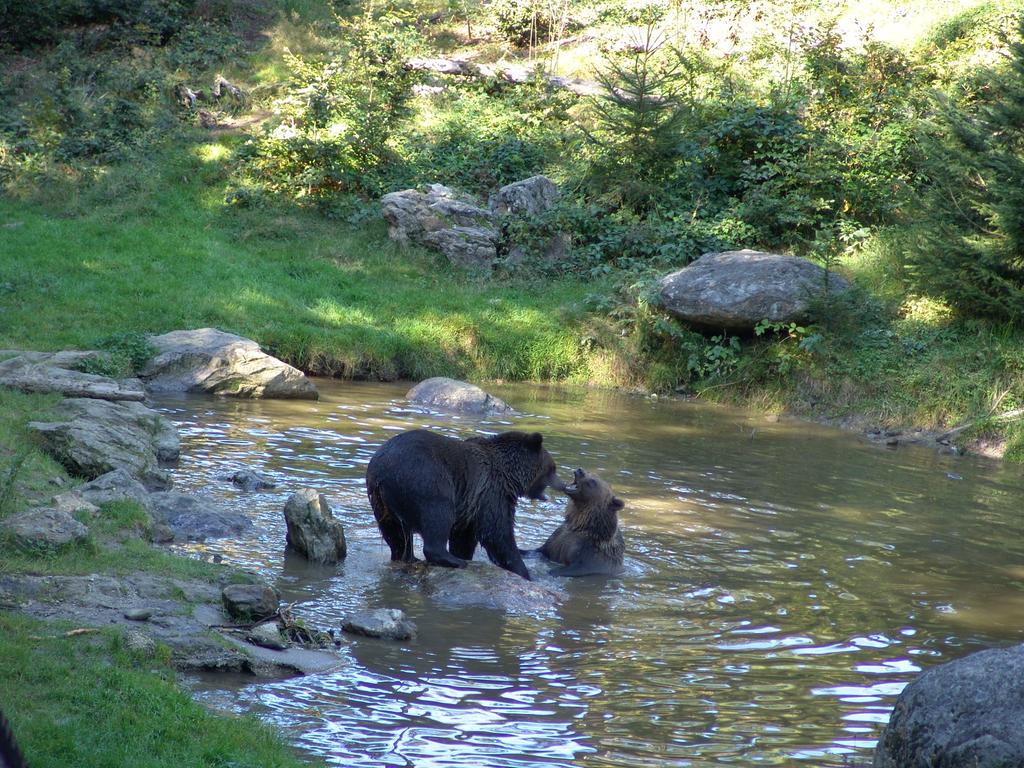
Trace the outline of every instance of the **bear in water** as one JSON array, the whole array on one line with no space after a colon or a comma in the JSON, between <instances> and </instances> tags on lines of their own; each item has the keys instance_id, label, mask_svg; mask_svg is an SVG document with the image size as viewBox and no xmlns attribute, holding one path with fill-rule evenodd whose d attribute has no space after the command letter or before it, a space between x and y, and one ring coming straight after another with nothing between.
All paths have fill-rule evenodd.
<instances>
[{"instance_id":1,"label":"bear in water","mask_svg":"<svg viewBox=\"0 0 1024 768\"><path fill-rule=\"evenodd\" d=\"M412 536L416 532L422 537L424 556L429 563L451 567L463 567L472 558L477 544L481 544L492 562L529 580L530 576L514 539L514 519L518 497L545 500L544 489L549 486L560 489L565 485L557 478L557 468L539 433L507 432L492 436L459 440L426 430L414 430L392 437L372 456L366 472L367 493L381 534L390 547L392 561L414 562Z\"/></svg>"},{"instance_id":2,"label":"bear in water","mask_svg":"<svg viewBox=\"0 0 1024 768\"><path fill-rule=\"evenodd\" d=\"M553 576L618 575L623 569L624 539L618 524L617 514L625 504L613 494L609 485L596 476L577 469L574 474L574 483L561 489L571 498L565 512L565 520L538 551L547 558L563 565L550 571Z\"/></svg>"}]
</instances>

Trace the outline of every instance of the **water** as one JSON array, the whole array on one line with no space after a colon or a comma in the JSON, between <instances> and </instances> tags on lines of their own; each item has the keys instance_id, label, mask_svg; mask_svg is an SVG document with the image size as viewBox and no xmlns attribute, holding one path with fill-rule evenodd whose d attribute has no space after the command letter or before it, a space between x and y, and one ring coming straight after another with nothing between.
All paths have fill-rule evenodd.
<instances>
[{"instance_id":1,"label":"water","mask_svg":"<svg viewBox=\"0 0 1024 768\"><path fill-rule=\"evenodd\" d=\"M251 569L276 584L297 615L320 627L338 626L345 613L362 606L402 607L419 626L420 639L407 645L353 638L341 648L344 670L327 676L200 687L200 696L218 706L254 713L279 727L303 749L341 766L569 766L865 765L898 692L923 669L982 648L1024 641L1024 546L1020 514L1024 475L1017 467L911 449L886 450L840 431L691 402L650 400L608 392L517 386L493 389L527 415L506 421L451 417L410 406L402 400L406 385L323 382L319 403L165 398L158 403L182 428L184 457L175 479L181 489L206 491L253 516L257 530L248 538L195 545L190 550ZM560 580L569 598L552 610L531 615L439 607L389 564L365 496L362 474L373 451L393 433L422 425L460 436L516 428L541 431L565 478L578 465L601 475L628 504L620 517L627 543L627 571L622 578ZM309 485L325 493L347 529L349 556L339 567L317 568L284 554L283 503L292 490ZM517 528L520 545L538 546L559 521L564 500L553 493L551 502L521 502ZM219 478L244 464L278 481L275 491L243 494ZM527 561L536 578L554 582L536 560Z\"/></svg>"}]
</instances>

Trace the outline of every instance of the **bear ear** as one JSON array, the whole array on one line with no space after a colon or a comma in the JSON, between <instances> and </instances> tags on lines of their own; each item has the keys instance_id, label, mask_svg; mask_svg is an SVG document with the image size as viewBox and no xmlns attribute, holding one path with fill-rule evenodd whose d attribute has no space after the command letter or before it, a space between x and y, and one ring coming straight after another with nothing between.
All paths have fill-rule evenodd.
<instances>
[{"instance_id":1,"label":"bear ear","mask_svg":"<svg viewBox=\"0 0 1024 768\"><path fill-rule=\"evenodd\" d=\"M621 510L624 506L624 502L617 497L613 497L611 503L611 509L615 511Z\"/></svg>"},{"instance_id":2,"label":"bear ear","mask_svg":"<svg viewBox=\"0 0 1024 768\"><path fill-rule=\"evenodd\" d=\"M528 435L526 442L527 446L534 449L540 449L543 442L543 435L537 431Z\"/></svg>"}]
</instances>

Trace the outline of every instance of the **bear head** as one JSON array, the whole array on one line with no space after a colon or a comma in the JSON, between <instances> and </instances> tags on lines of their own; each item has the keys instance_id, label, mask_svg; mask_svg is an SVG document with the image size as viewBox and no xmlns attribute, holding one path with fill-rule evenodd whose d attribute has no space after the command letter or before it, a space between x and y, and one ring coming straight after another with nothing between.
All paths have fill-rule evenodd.
<instances>
[{"instance_id":1,"label":"bear head","mask_svg":"<svg viewBox=\"0 0 1024 768\"><path fill-rule=\"evenodd\" d=\"M543 447L543 435L537 432L529 433L518 431L509 431L487 438L470 438L470 441L488 445L502 457L502 463L511 475L510 479L515 487L516 495L543 501L548 500L544 492L548 486L562 491L566 484L557 476L557 467L550 453Z\"/></svg>"},{"instance_id":2,"label":"bear head","mask_svg":"<svg viewBox=\"0 0 1024 768\"><path fill-rule=\"evenodd\" d=\"M611 538L618 526L617 514L624 506L624 502L615 496L607 483L597 476L578 468L574 473L574 482L562 489L570 499L565 515L566 523L573 529L586 532L598 539Z\"/></svg>"}]
</instances>

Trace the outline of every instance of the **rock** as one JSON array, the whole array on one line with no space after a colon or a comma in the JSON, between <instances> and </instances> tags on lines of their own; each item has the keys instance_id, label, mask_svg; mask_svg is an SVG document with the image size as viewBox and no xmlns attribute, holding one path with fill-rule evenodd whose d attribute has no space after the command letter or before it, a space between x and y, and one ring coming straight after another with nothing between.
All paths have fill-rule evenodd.
<instances>
[{"instance_id":1,"label":"rock","mask_svg":"<svg viewBox=\"0 0 1024 768\"><path fill-rule=\"evenodd\" d=\"M95 517L99 512L99 507L91 503L75 492L71 491L66 493L55 495L52 499L53 508L58 511L72 516L79 513Z\"/></svg>"},{"instance_id":2,"label":"rock","mask_svg":"<svg viewBox=\"0 0 1024 768\"><path fill-rule=\"evenodd\" d=\"M372 637L402 641L416 638L416 628L413 623L405 619L404 613L397 609L373 609L359 611L346 619L342 626L343 631Z\"/></svg>"},{"instance_id":3,"label":"rock","mask_svg":"<svg viewBox=\"0 0 1024 768\"><path fill-rule=\"evenodd\" d=\"M84 539L88 534L87 527L73 518L66 512L50 508L28 510L11 515L0 522L0 529L12 535L20 545L31 548L53 548L63 546Z\"/></svg>"},{"instance_id":4,"label":"rock","mask_svg":"<svg viewBox=\"0 0 1024 768\"><path fill-rule=\"evenodd\" d=\"M276 622L267 622L256 626L249 633L246 639L250 642L258 646L274 650L283 650L288 648L288 643L282 635L278 627Z\"/></svg>"},{"instance_id":5,"label":"rock","mask_svg":"<svg viewBox=\"0 0 1024 768\"><path fill-rule=\"evenodd\" d=\"M223 509L211 500L201 497L170 491L150 493L149 500L150 511L155 524L168 526L176 540L200 541L206 539L235 535L250 530L253 525L251 520L243 514Z\"/></svg>"},{"instance_id":6,"label":"rock","mask_svg":"<svg viewBox=\"0 0 1024 768\"><path fill-rule=\"evenodd\" d=\"M251 398L275 398L318 399L318 393L312 382L299 370L263 352L255 341L211 328L182 330L151 337L149 341L158 352L142 371L141 376L149 390L155 392L195 392Z\"/></svg>"},{"instance_id":7,"label":"rock","mask_svg":"<svg viewBox=\"0 0 1024 768\"><path fill-rule=\"evenodd\" d=\"M1024 644L1009 648L982 651L930 669L908 685L899 696L894 709L877 745L873 765L877 768L989 768L1024 765L1024 730L1020 725L1024 716Z\"/></svg>"},{"instance_id":8,"label":"rock","mask_svg":"<svg viewBox=\"0 0 1024 768\"><path fill-rule=\"evenodd\" d=\"M472 384L444 377L433 377L425 380L411 388L405 398L413 403L460 413L484 416L512 413L513 409L503 401Z\"/></svg>"},{"instance_id":9,"label":"rock","mask_svg":"<svg viewBox=\"0 0 1024 768\"><path fill-rule=\"evenodd\" d=\"M54 410L54 420L49 422L30 422L29 427L41 437L47 451L71 473L93 479L117 469L124 469L149 488L164 489L172 484L169 475L158 467L177 460L179 451L177 432L174 426L158 413L136 402L113 402L84 398L63 400Z\"/></svg>"},{"instance_id":10,"label":"rock","mask_svg":"<svg viewBox=\"0 0 1024 768\"><path fill-rule=\"evenodd\" d=\"M497 247L500 237L494 214L443 185L429 185L426 192L409 189L385 195L380 201L383 215L389 225L389 235L391 239L403 244L413 243L441 253L457 266L476 269L490 269L497 257Z\"/></svg>"},{"instance_id":11,"label":"rock","mask_svg":"<svg viewBox=\"0 0 1024 768\"><path fill-rule=\"evenodd\" d=\"M276 483L261 475L252 470L246 469L242 469L225 478L241 489L247 491L255 491L272 489L276 487Z\"/></svg>"},{"instance_id":12,"label":"rock","mask_svg":"<svg viewBox=\"0 0 1024 768\"><path fill-rule=\"evenodd\" d=\"M153 614L153 610L149 608L133 608L126 610L123 614L125 619L130 621L143 622L148 621Z\"/></svg>"},{"instance_id":13,"label":"rock","mask_svg":"<svg viewBox=\"0 0 1024 768\"><path fill-rule=\"evenodd\" d=\"M719 330L750 331L762 320L786 323L805 319L813 299L823 295L826 277L825 269L805 259L747 250L705 254L686 267L662 278L659 285L661 303L667 311L682 320L701 327ZM848 289L849 285L841 276L828 273L829 293L839 293Z\"/></svg>"},{"instance_id":14,"label":"rock","mask_svg":"<svg viewBox=\"0 0 1024 768\"><path fill-rule=\"evenodd\" d=\"M277 591L266 584L233 584L225 587L222 592L223 605L233 620L240 622L254 622L275 615L278 611L280 603Z\"/></svg>"},{"instance_id":15,"label":"rock","mask_svg":"<svg viewBox=\"0 0 1024 768\"><path fill-rule=\"evenodd\" d=\"M503 186L492 195L489 202L490 208L494 213L533 216L542 214L554 208L561 199L560 189L544 175L537 175L527 179Z\"/></svg>"},{"instance_id":16,"label":"rock","mask_svg":"<svg viewBox=\"0 0 1024 768\"><path fill-rule=\"evenodd\" d=\"M150 503L150 494L142 484L125 469L120 468L104 474L68 492L54 497L55 504L59 498L61 503L74 504L78 498L87 503L98 506L115 501L135 501L148 510Z\"/></svg>"},{"instance_id":17,"label":"rock","mask_svg":"<svg viewBox=\"0 0 1024 768\"><path fill-rule=\"evenodd\" d=\"M549 611L565 598L565 593L560 589L534 581L528 581L513 573L481 562L470 562L465 569L454 569L420 566L424 589L435 601L447 607L467 607L474 606L514 613L533 613Z\"/></svg>"},{"instance_id":18,"label":"rock","mask_svg":"<svg viewBox=\"0 0 1024 768\"><path fill-rule=\"evenodd\" d=\"M156 644L153 638L143 632L136 630L129 630L124 637L124 646L127 650L144 655L150 656L154 654L156 649Z\"/></svg>"},{"instance_id":19,"label":"rock","mask_svg":"<svg viewBox=\"0 0 1024 768\"><path fill-rule=\"evenodd\" d=\"M302 554L311 561L326 564L335 563L345 558L347 552L346 541L342 523L334 517L325 497L313 489L302 489L291 496L285 505L284 514L287 527L286 541L288 546Z\"/></svg>"},{"instance_id":20,"label":"rock","mask_svg":"<svg viewBox=\"0 0 1024 768\"><path fill-rule=\"evenodd\" d=\"M141 401L146 397L142 382L137 379L120 379L75 370L74 366L81 365L85 360L103 357L103 352L72 352L50 353L26 352L17 356L0 362L0 385L31 393L58 393L66 397L81 398L92 398L114 401Z\"/></svg>"}]
</instances>

